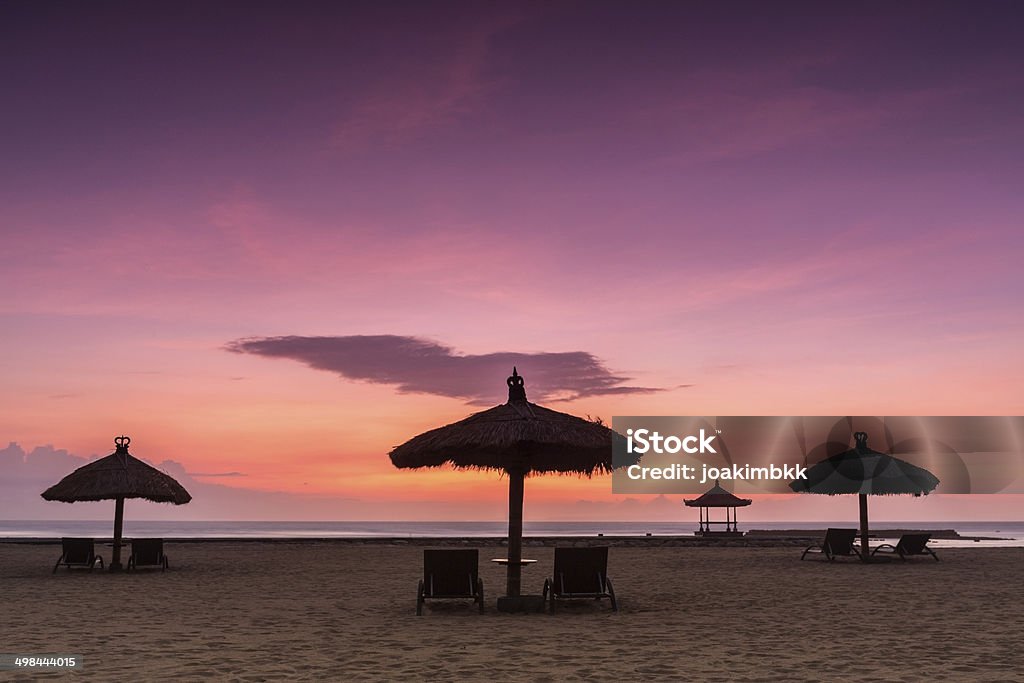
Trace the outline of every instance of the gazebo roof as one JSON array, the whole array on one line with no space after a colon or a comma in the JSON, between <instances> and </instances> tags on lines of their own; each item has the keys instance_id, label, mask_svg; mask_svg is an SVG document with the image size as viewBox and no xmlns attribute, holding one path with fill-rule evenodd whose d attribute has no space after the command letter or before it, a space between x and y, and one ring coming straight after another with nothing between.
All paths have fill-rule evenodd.
<instances>
[{"instance_id":1,"label":"gazebo roof","mask_svg":"<svg viewBox=\"0 0 1024 683\"><path fill-rule=\"evenodd\" d=\"M698 498L693 500L684 500L684 505L690 507L737 507L750 505L753 500L747 499L739 498L723 488L716 482L715 486L710 489Z\"/></svg>"}]
</instances>

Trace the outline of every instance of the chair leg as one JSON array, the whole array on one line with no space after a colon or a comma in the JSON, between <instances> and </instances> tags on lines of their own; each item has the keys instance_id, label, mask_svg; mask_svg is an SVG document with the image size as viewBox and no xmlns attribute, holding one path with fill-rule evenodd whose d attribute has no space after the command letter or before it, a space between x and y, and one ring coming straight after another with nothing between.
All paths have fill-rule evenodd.
<instances>
[{"instance_id":1,"label":"chair leg","mask_svg":"<svg viewBox=\"0 0 1024 683\"><path fill-rule=\"evenodd\" d=\"M55 565L52 573L56 573L60 565L64 558L64 555L62 554Z\"/></svg>"},{"instance_id":2,"label":"chair leg","mask_svg":"<svg viewBox=\"0 0 1024 683\"><path fill-rule=\"evenodd\" d=\"M484 612L484 591L483 580L478 578L477 588L478 592L479 611L482 615Z\"/></svg>"},{"instance_id":3,"label":"chair leg","mask_svg":"<svg viewBox=\"0 0 1024 683\"><path fill-rule=\"evenodd\" d=\"M801 561L805 559L806 555L818 548L820 552L825 552L821 546L812 545L804 550L803 554L801 556Z\"/></svg>"},{"instance_id":4,"label":"chair leg","mask_svg":"<svg viewBox=\"0 0 1024 683\"><path fill-rule=\"evenodd\" d=\"M423 580L420 580L418 586L417 592L416 613L417 617L422 615L424 599L424 585Z\"/></svg>"},{"instance_id":5,"label":"chair leg","mask_svg":"<svg viewBox=\"0 0 1024 683\"><path fill-rule=\"evenodd\" d=\"M607 589L609 596L611 604L612 610L617 612L618 610L617 603L612 583L610 579L606 578Z\"/></svg>"}]
</instances>

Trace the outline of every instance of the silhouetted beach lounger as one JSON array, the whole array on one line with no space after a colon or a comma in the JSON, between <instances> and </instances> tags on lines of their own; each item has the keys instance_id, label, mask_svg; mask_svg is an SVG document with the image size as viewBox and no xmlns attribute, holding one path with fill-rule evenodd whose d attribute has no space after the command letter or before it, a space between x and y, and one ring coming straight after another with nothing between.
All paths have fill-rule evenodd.
<instances>
[{"instance_id":1,"label":"silhouetted beach lounger","mask_svg":"<svg viewBox=\"0 0 1024 683\"><path fill-rule=\"evenodd\" d=\"M938 562L939 559L937 555L927 544L930 540L931 534L925 533L912 533L910 534L903 534L896 545L888 544L882 544L875 548L871 553L872 556L879 552L897 554L901 559L905 560L910 556L929 555Z\"/></svg>"},{"instance_id":2,"label":"silhouetted beach lounger","mask_svg":"<svg viewBox=\"0 0 1024 683\"><path fill-rule=\"evenodd\" d=\"M810 546L802 553L801 561L810 553L818 553L823 554L831 561L840 556L853 556L861 558L861 553L853 546L858 532L858 529L834 528L829 528L824 539L821 543Z\"/></svg>"},{"instance_id":3,"label":"silhouetted beach lounger","mask_svg":"<svg viewBox=\"0 0 1024 683\"><path fill-rule=\"evenodd\" d=\"M425 599L456 599L469 598L478 603L480 612L484 612L484 595L483 582L478 573L478 549L424 549L424 575L418 584L416 614L421 615Z\"/></svg>"},{"instance_id":4,"label":"silhouetted beach lounger","mask_svg":"<svg viewBox=\"0 0 1024 683\"><path fill-rule=\"evenodd\" d=\"M95 554L93 538L62 538L62 553L54 567L53 574L62 564L68 568L77 567L87 568L91 571L97 563L103 568L103 558Z\"/></svg>"},{"instance_id":5,"label":"silhouetted beach lounger","mask_svg":"<svg viewBox=\"0 0 1024 683\"><path fill-rule=\"evenodd\" d=\"M563 599L609 598L613 612L617 610L617 604L611 580L607 577L608 547L593 547L589 548L555 548L553 577L546 580L543 589L544 598L550 603L550 610L554 610L556 600Z\"/></svg>"},{"instance_id":6,"label":"silhouetted beach lounger","mask_svg":"<svg viewBox=\"0 0 1024 683\"><path fill-rule=\"evenodd\" d=\"M128 561L127 569L130 570L145 566L159 566L165 572L169 565L168 559L163 551L163 539L135 539L131 541L131 555Z\"/></svg>"}]
</instances>

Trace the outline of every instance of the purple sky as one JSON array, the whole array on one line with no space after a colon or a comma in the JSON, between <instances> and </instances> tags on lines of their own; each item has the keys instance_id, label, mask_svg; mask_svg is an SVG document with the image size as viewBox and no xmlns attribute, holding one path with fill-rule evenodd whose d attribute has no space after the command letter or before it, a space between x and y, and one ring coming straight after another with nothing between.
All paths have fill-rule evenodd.
<instances>
[{"instance_id":1,"label":"purple sky","mask_svg":"<svg viewBox=\"0 0 1024 683\"><path fill-rule=\"evenodd\" d=\"M1023 414L1024 201L1024 8L1017 2L789 3L785 2L357 3L60 3L40 1L0 5L0 231L3 259L0 305L0 441L105 455L115 434L128 431L150 461L174 460L192 473L240 472L229 484L301 494L312 481L320 495L447 501L461 473L396 473L384 455L398 442L499 399L513 360L539 397L575 414ZM609 482L554 480L534 487L553 518L560 500L611 500ZM480 500L503 500L503 481L482 473ZM318 337L337 337L330 350L309 347Z\"/></svg>"}]
</instances>

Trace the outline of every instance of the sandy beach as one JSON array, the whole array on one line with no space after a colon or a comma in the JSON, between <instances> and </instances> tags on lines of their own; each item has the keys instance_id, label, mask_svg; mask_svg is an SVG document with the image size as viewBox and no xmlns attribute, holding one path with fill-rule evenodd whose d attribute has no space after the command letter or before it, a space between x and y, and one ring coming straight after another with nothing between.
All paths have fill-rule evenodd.
<instances>
[{"instance_id":1,"label":"sandy beach","mask_svg":"<svg viewBox=\"0 0 1024 683\"><path fill-rule=\"evenodd\" d=\"M502 555L501 547L481 548L481 570L487 594L487 612L480 616L469 603L436 603L418 618L414 615L414 595L422 564L422 545L331 542L198 542L167 544L172 570L116 575L63 570L50 574L59 546L0 543L0 579L4 595L0 638L5 652L77 653L85 657L82 672L36 675L55 679L71 676L95 680L218 679L251 681L290 678L317 680L617 680L774 681L878 680L903 681L1024 681L1024 662L1018 628L1024 593L1020 578L1024 548L943 550L941 562L923 560L866 566L853 562L800 561L796 548L612 547L608 568L620 601L620 613L612 613L606 603L571 603L554 614L509 615L497 612L493 603L503 588L504 571L486 560ZM524 589L538 594L552 564L551 547L529 547L526 554L540 561L524 571Z\"/></svg>"}]
</instances>

